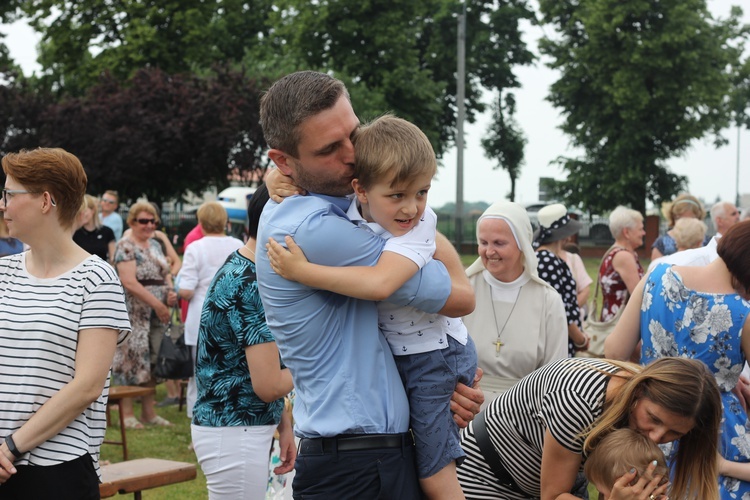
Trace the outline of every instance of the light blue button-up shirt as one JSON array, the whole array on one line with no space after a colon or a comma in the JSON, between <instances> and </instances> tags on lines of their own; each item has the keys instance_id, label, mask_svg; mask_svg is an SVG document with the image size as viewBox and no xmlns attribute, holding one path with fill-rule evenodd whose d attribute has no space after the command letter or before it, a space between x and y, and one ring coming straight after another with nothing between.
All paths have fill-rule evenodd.
<instances>
[{"instance_id":1,"label":"light blue button-up shirt","mask_svg":"<svg viewBox=\"0 0 750 500\"><path fill-rule=\"evenodd\" d=\"M263 211L258 238L257 265L258 282L269 328L276 339L282 359L292 374L296 392L294 407L295 433L303 437L327 437L340 434L387 433L407 432L409 425L408 401L387 342L379 332L375 303L312 288L284 279L272 271L264 247L270 237L283 244L285 235L291 235L302 249L310 262L328 266L370 266L377 263L385 241L369 231L359 228L345 217L349 199L311 194L286 198L281 205L269 200ZM409 305L428 312L436 312L443 308L450 293L450 277L440 261L431 261L388 300L401 305Z\"/></svg>"}]
</instances>

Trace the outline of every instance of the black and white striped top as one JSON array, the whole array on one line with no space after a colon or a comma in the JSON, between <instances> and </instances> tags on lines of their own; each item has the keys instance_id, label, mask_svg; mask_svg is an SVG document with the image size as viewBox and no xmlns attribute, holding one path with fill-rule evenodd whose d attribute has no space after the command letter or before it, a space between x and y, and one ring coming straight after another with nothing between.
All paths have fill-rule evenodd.
<instances>
[{"instance_id":1,"label":"black and white striped top","mask_svg":"<svg viewBox=\"0 0 750 500\"><path fill-rule=\"evenodd\" d=\"M526 376L511 389L494 400L486 410L486 426L492 443L504 465L516 482L528 495L520 495L499 485L487 466L474 440L473 425L461 432L462 446L468 457L458 469L459 479L467 498L498 498L515 499L539 497L542 455L545 432L548 428L553 437L564 447L574 453L582 453L584 439L579 435L602 414L609 377L600 371L612 373L620 369L603 360L582 358L566 358L548 364Z\"/></svg>"},{"instance_id":2,"label":"black and white striped top","mask_svg":"<svg viewBox=\"0 0 750 500\"><path fill-rule=\"evenodd\" d=\"M55 278L42 279L31 276L26 269L25 260L26 252L0 259L0 439L18 429L51 397L72 380L75 372L75 360L79 330L96 328L114 329L118 331L118 343L123 341L130 330L122 285L113 268L98 257L91 256L69 271ZM70 461L87 453L91 454L98 474L98 458L106 427L105 411L109 388L109 377L101 396L61 432L36 448L26 452L15 464L48 466Z\"/></svg>"}]
</instances>

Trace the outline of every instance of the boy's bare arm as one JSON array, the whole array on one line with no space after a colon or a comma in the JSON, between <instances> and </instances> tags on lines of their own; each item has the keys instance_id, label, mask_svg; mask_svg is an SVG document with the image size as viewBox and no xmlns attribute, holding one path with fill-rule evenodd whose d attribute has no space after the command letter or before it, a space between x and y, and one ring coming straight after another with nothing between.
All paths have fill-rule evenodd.
<instances>
[{"instance_id":1,"label":"boy's bare arm","mask_svg":"<svg viewBox=\"0 0 750 500\"><path fill-rule=\"evenodd\" d=\"M302 250L288 235L285 239L288 250L272 239L266 246L270 263L273 270L283 278L298 282L310 287L325 290L359 299L379 301L388 298L416 273L419 269L416 263L401 255L387 251L382 253L377 263L373 266L354 266L342 267L326 266L310 263L306 258Z\"/></svg>"},{"instance_id":2,"label":"boy's bare arm","mask_svg":"<svg viewBox=\"0 0 750 500\"><path fill-rule=\"evenodd\" d=\"M269 170L263 179L268 189L270 198L277 203L281 203L285 197L289 197L298 194L305 195L306 191L295 185L292 178L283 174L282 172L275 168Z\"/></svg>"},{"instance_id":3,"label":"boy's bare arm","mask_svg":"<svg viewBox=\"0 0 750 500\"><path fill-rule=\"evenodd\" d=\"M445 236L438 232L436 235L436 250L433 258L442 262L445 266L449 274L451 281L451 293L444 307L439 312L445 316L454 317L460 317L470 314L475 309L475 297L473 289L465 273L465 270L458 253L450 242Z\"/></svg>"}]
</instances>

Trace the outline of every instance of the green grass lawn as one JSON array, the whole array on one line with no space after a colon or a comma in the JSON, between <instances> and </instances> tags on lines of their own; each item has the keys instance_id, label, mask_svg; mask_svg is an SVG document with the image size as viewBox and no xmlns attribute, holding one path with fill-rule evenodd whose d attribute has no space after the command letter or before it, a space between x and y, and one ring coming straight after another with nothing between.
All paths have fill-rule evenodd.
<instances>
[{"instance_id":1,"label":"green grass lawn","mask_svg":"<svg viewBox=\"0 0 750 500\"><path fill-rule=\"evenodd\" d=\"M187 449L190 442L190 423L183 408L182 412L178 412L178 405L157 409L158 414L173 423L174 427L148 427L142 430L127 429L127 438L129 459L146 458L158 458L198 464L194 451ZM204 477L199 465L196 480L144 491L142 495L144 500L200 500L208 497ZM101 460L108 460L113 463L122 461L122 446L103 444L101 452ZM107 428L106 439L120 440L119 417L115 406L111 410L112 425ZM165 389L163 383L157 387L157 402L165 397ZM140 404L135 404L135 415L140 417ZM132 497L117 495L113 499Z\"/></svg>"}]
</instances>

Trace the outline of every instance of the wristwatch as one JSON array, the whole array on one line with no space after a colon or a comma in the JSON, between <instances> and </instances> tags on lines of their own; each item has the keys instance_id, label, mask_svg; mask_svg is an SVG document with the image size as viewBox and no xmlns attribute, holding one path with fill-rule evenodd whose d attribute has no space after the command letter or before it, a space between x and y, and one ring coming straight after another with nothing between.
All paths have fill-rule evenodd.
<instances>
[{"instance_id":1,"label":"wristwatch","mask_svg":"<svg viewBox=\"0 0 750 500\"><path fill-rule=\"evenodd\" d=\"M20 452L17 448L12 437L12 434L9 435L5 437L5 444L6 444L9 450L17 459L22 457L23 453Z\"/></svg>"}]
</instances>

